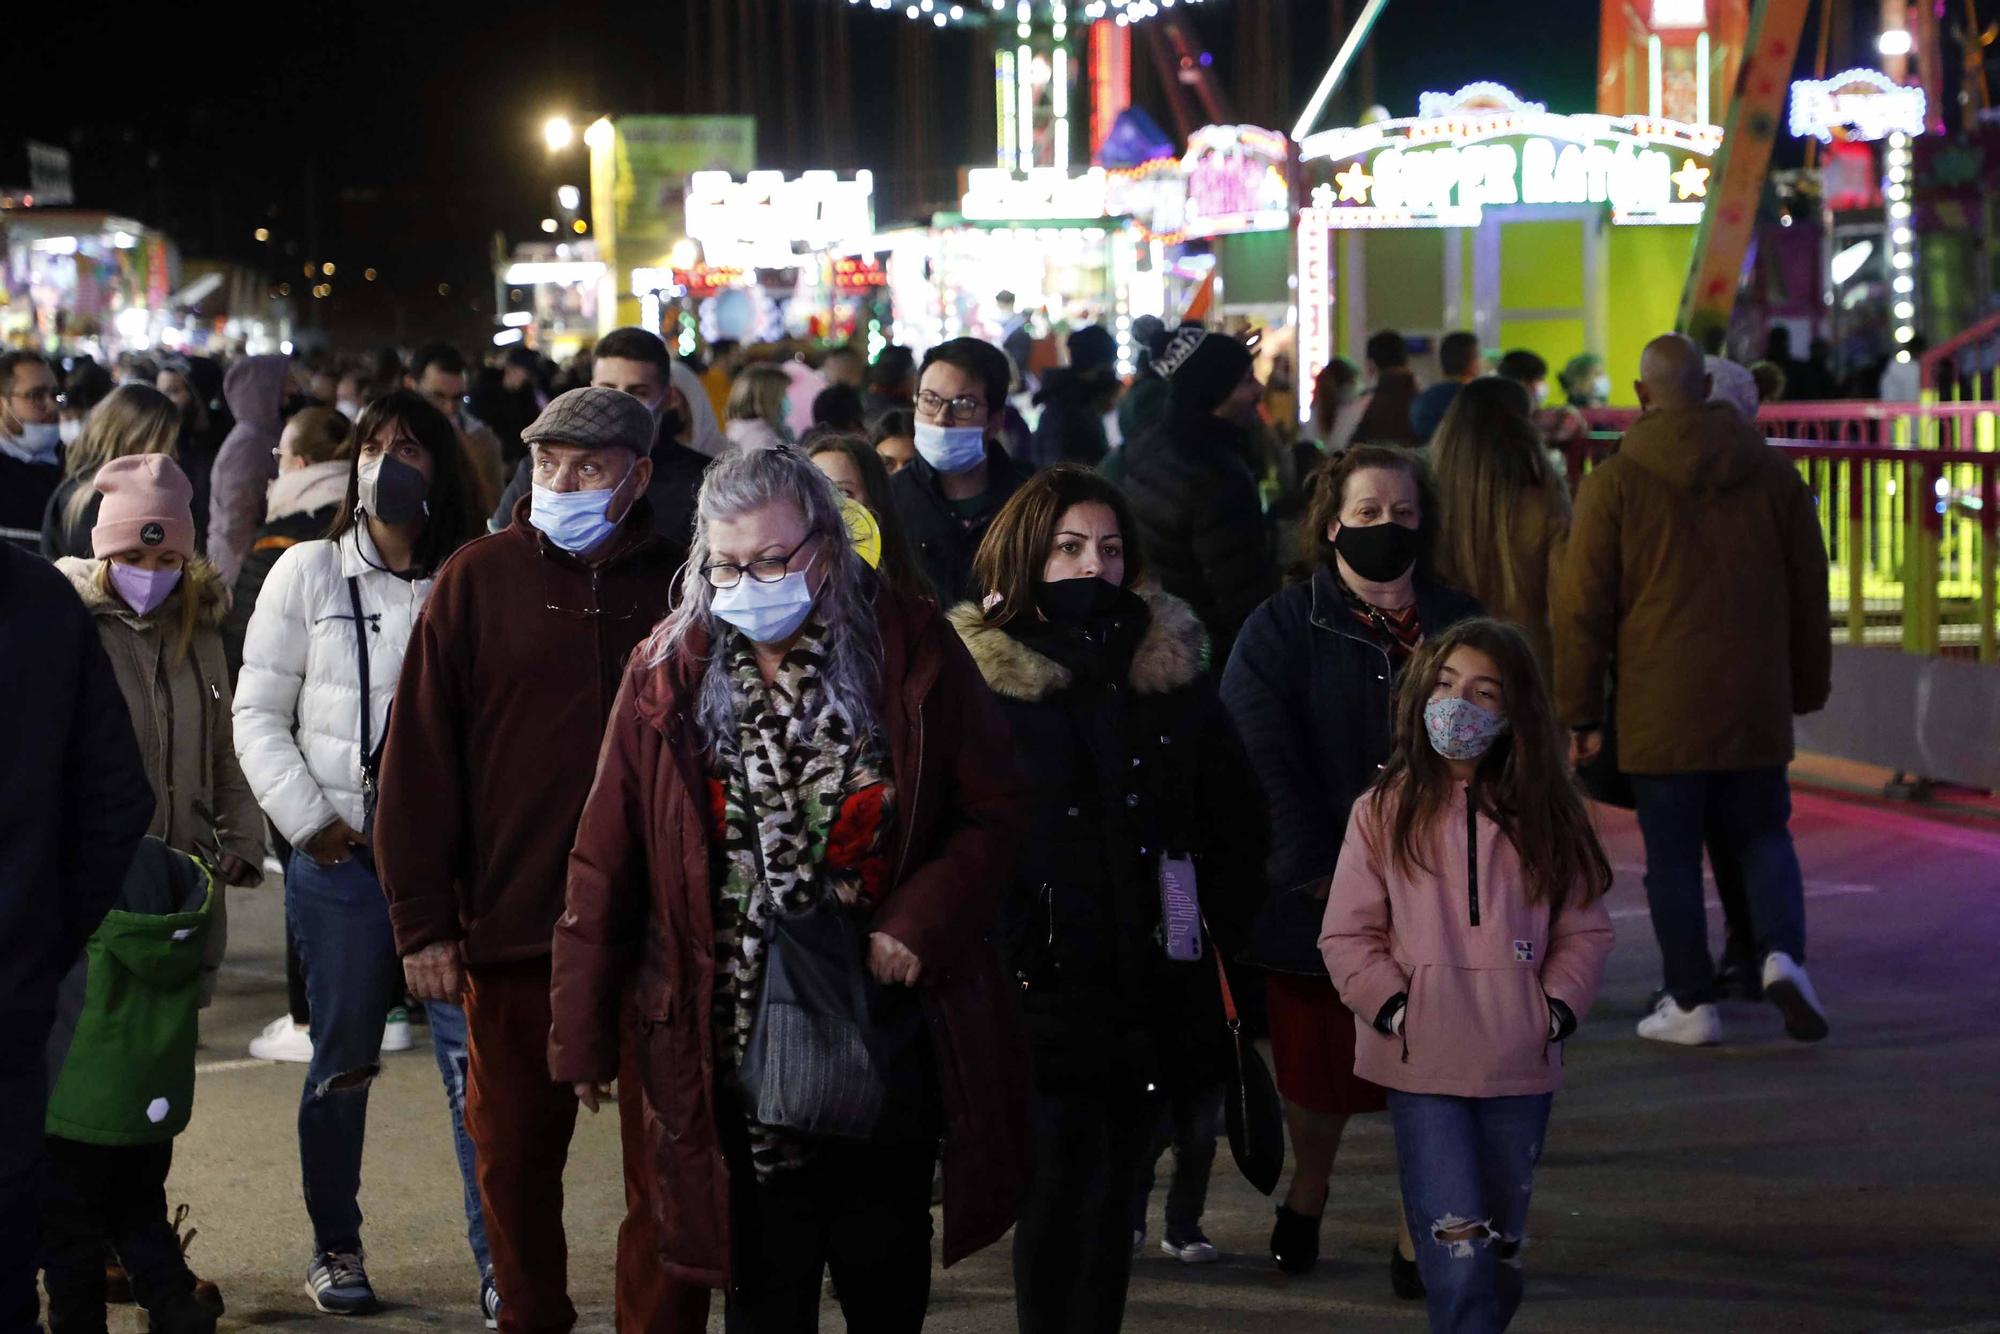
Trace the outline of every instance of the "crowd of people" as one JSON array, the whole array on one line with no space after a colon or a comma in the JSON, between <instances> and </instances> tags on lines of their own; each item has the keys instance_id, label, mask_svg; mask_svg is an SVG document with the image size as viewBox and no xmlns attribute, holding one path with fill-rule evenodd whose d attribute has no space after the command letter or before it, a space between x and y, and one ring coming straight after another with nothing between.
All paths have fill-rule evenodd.
<instances>
[{"instance_id":1,"label":"crowd of people","mask_svg":"<svg viewBox=\"0 0 2000 1334\"><path fill-rule=\"evenodd\" d=\"M1720 1040L1719 998L1764 997L1800 1041L1828 1032L1806 971L1802 883L1787 827L1792 720L1829 694L1826 554L1805 483L1756 431L1750 373L1670 334L1647 345L1635 387L1647 411L1571 496L1569 461L1607 370L1580 357L1551 405L1545 359L1449 334L1428 387L1394 330L1320 372L1308 431L1277 436L1253 346L1225 331L1138 321L1139 371L1128 384L1103 328L1072 331L1065 364L1031 379L1007 349L976 339L804 359L724 345L698 370L631 327L560 369L521 349L476 368L445 344L361 360L120 363L118 376L15 351L0 366L0 628L38 651L0 656L9 740L0 909L16 959L0 1073L0 1324L33 1327L39 1269L54 1334L96 1330L127 1289L164 1334L213 1330L224 1295L189 1269L165 1200L173 1140L193 1112L195 1041L227 944L227 892L282 877L291 997L250 1051L304 1066L297 1124L307 1294L323 1313L374 1312L360 1204L371 1084L416 1023L427 1025L446 1095L479 1312L503 1331L572 1327L562 1184L577 1116L615 1099L625 1164L615 1294L619 1329L701 1330L719 1290L733 1331L813 1330L827 1274L852 1329L918 1330L928 1306L935 1204L947 1266L1011 1233L1022 1331L1118 1329L1161 1158L1174 1156L1159 1247L1190 1265L1219 1258L1202 1222L1224 1103L1243 1075L1237 1005L1266 1027L1294 1170L1276 1203L1268 1253L1287 1274L1310 1270L1347 1120L1388 1112L1401 1190L1387 1280L1440 1330L1502 1330L1521 1305L1528 1205L1569 1038L1588 1014L1612 944L1606 864L1585 795L1636 806L1665 977L1637 1035L1690 1045ZM1723 968L1711 957L1701 897L1704 848L1731 910Z\"/></svg>"}]
</instances>

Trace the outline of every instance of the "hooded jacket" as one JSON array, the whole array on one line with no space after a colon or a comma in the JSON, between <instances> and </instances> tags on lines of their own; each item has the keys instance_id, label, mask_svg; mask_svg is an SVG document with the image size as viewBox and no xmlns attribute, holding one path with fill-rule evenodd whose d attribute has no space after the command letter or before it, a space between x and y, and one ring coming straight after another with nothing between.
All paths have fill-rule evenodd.
<instances>
[{"instance_id":1,"label":"hooded jacket","mask_svg":"<svg viewBox=\"0 0 2000 1334\"><path fill-rule=\"evenodd\" d=\"M1602 895L1585 905L1572 892L1558 914L1528 898L1519 854L1492 819L1468 812L1466 787L1454 782L1420 866L1398 866L1382 826L1385 803L1378 788L1355 802L1326 905L1319 944L1329 974L1356 1021L1355 1074L1380 1086L1411 1093L1481 1098L1552 1093L1563 1084L1563 1063L1556 1045L1589 1010L1613 943L1613 928ZM1401 1033L1386 1032L1380 1021L1403 998Z\"/></svg>"},{"instance_id":2,"label":"hooded jacket","mask_svg":"<svg viewBox=\"0 0 2000 1334\"><path fill-rule=\"evenodd\" d=\"M595 565L554 545L527 521L532 501L523 499L509 528L461 547L442 567L406 652L381 770L374 842L399 954L407 955L436 942L460 940L471 966L546 958L560 912L569 853L595 770L604 726L632 650L667 612L686 549L655 536L650 505L635 503Z\"/></svg>"},{"instance_id":3,"label":"hooded jacket","mask_svg":"<svg viewBox=\"0 0 2000 1334\"><path fill-rule=\"evenodd\" d=\"M1225 662L1246 619L1279 585L1257 482L1246 462L1246 432L1216 416L1174 409L1149 432L1125 446L1123 490L1129 499L1143 552L1163 587L1192 606L1212 637L1218 662Z\"/></svg>"},{"instance_id":4,"label":"hooded jacket","mask_svg":"<svg viewBox=\"0 0 2000 1334\"><path fill-rule=\"evenodd\" d=\"M1016 754L1033 779L1034 806L1018 872L999 913L1002 951L1026 1010L1038 1084L1050 1088L1153 1082L1189 1089L1220 1082L1226 1072L1225 1031L1213 956L1185 962L1168 959L1161 943L1161 858L1168 854L1193 861L1199 905L1225 956L1238 948L1261 876L1262 822L1244 759L1218 702L1208 667L1208 636L1188 605L1152 585L1089 629L1096 642L1122 641L1124 651L1106 651L1104 668L1115 680L1088 679L1035 647L1056 635L1079 636L1039 625L1031 636L991 623L974 602L958 605L949 617L1009 722Z\"/></svg>"},{"instance_id":5,"label":"hooded jacket","mask_svg":"<svg viewBox=\"0 0 2000 1334\"><path fill-rule=\"evenodd\" d=\"M359 663L349 579L355 581L368 631L370 741L383 743L407 645L433 580L401 578L385 569L363 522L336 539L302 542L279 555L250 621L234 706L235 750L255 797L281 836L298 847L339 819L358 832L364 828Z\"/></svg>"},{"instance_id":6,"label":"hooded jacket","mask_svg":"<svg viewBox=\"0 0 2000 1334\"><path fill-rule=\"evenodd\" d=\"M549 1068L558 1083L609 1080L620 1068L620 1013L629 992L639 1016L638 1074L643 1092L662 1259L675 1276L720 1288L731 1271L732 1191L717 1118L740 1113L718 1097L712 1006L716 976L706 764L689 713L702 644L686 659L653 665L637 654L623 675L569 866L566 907L555 933ZM936 607L883 590L874 601L882 646L881 727L894 791L894 871L869 927L907 945L923 964L921 993L945 1118L943 1260L948 1266L1001 1237L1016 1219L1025 1173L1025 1056L1014 992L991 941L993 919L1021 844L1029 796L992 697Z\"/></svg>"},{"instance_id":7,"label":"hooded jacket","mask_svg":"<svg viewBox=\"0 0 2000 1334\"><path fill-rule=\"evenodd\" d=\"M1712 403L1688 410L1646 412L1627 431L1619 452L1584 478L1555 597L1557 707L1572 728L1604 723L1607 674L1617 673L1616 724L1620 769L1633 774L1664 774L1783 766L1794 754L1792 717L1824 708L1831 686L1828 562L1813 496L1795 468L1728 404Z\"/></svg>"},{"instance_id":8,"label":"hooded jacket","mask_svg":"<svg viewBox=\"0 0 2000 1334\"><path fill-rule=\"evenodd\" d=\"M231 606L221 628L233 681L240 677L247 626L271 571L284 551L297 544L326 536L345 497L352 464L351 459L337 459L278 474L267 491L267 513L235 582Z\"/></svg>"},{"instance_id":9,"label":"hooded jacket","mask_svg":"<svg viewBox=\"0 0 2000 1334\"><path fill-rule=\"evenodd\" d=\"M232 741L231 694L218 627L228 605L227 591L213 578L191 584L186 574L164 603L142 618L115 594L99 586L102 561L67 558L57 563L93 615L130 716L156 804L148 833L178 851L193 853L205 848L257 866L266 854L262 815L240 768ZM206 964L205 990L211 991L226 939L226 900L217 893ZM171 658L184 600L190 593L198 599L195 632L183 659Z\"/></svg>"},{"instance_id":10,"label":"hooded jacket","mask_svg":"<svg viewBox=\"0 0 2000 1334\"><path fill-rule=\"evenodd\" d=\"M64 986L81 994L75 1031L50 1098L46 1127L49 1134L80 1142L107 1145L157 1144L173 1139L188 1124L195 1088L195 1054L204 962L223 888L206 865L153 839L144 841L119 889L117 901L89 940L85 958Z\"/></svg>"},{"instance_id":11,"label":"hooded jacket","mask_svg":"<svg viewBox=\"0 0 2000 1334\"><path fill-rule=\"evenodd\" d=\"M0 543L0 643L9 647L0 654L0 859L0 938L9 962L0 972L0 1013L24 1018L32 1044L51 1013L56 985L110 906L156 805L128 711L95 623L64 576L45 561L8 543Z\"/></svg>"},{"instance_id":12,"label":"hooded jacket","mask_svg":"<svg viewBox=\"0 0 2000 1334\"><path fill-rule=\"evenodd\" d=\"M211 469L207 556L222 575L224 588L232 587L265 514L268 484L278 473L273 451L277 448L290 359L285 355L267 355L248 357L231 365L224 377L224 398L236 422L224 440Z\"/></svg>"}]
</instances>

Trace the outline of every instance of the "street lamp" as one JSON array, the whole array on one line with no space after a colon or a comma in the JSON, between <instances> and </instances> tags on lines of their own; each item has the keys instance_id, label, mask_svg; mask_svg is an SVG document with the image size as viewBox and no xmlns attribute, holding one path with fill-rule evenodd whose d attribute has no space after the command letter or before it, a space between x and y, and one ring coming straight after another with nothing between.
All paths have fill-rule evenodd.
<instances>
[{"instance_id":1,"label":"street lamp","mask_svg":"<svg viewBox=\"0 0 2000 1334\"><path fill-rule=\"evenodd\" d=\"M556 194L557 201L562 209L574 213L580 206L580 191L578 187L573 185L563 185L558 187Z\"/></svg>"},{"instance_id":2,"label":"street lamp","mask_svg":"<svg viewBox=\"0 0 2000 1334\"><path fill-rule=\"evenodd\" d=\"M1913 38L1906 29L1897 28L1883 30L1878 39L1878 50L1884 56L1893 58L1909 56L1913 49Z\"/></svg>"},{"instance_id":3,"label":"street lamp","mask_svg":"<svg viewBox=\"0 0 2000 1334\"><path fill-rule=\"evenodd\" d=\"M574 138L574 129L567 117L560 115L555 115L548 118L543 127L545 142L549 151L554 152L563 150L571 144Z\"/></svg>"}]
</instances>

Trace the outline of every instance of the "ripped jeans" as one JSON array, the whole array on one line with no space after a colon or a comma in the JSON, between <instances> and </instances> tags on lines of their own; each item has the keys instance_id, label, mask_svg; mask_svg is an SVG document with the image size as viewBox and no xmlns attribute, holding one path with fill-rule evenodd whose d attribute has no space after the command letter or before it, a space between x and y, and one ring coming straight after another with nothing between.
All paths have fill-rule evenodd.
<instances>
[{"instance_id":1,"label":"ripped jeans","mask_svg":"<svg viewBox=\"0 0 2000 1334\"><path fill-rule=\"evenodd\" d=\"M1427 1308L1431 1330L1456 1334L1486 1334L1506 1329L1521 1304L1524 1288L1522 1257L1535 1166L1541 1156L1553 1094L1482 1098L1391 1092L1387 1093L1403 1198L1420 1272L1427 1289Z\"/></svg>"},{"instance_id":2,"label":"ripped jeans","mask_svg":"<svg viewBox=\"0 0 2000 1334\"><path fill-rule=\"evenodd\" d=\"M465 1127L464 1116L468 1066L467 1025L464 1009L457 1003L428 1001L423 1003L429 1021L434 1055L443 1081L453 1128L456 1157L461 1177L468 1243L482 1278L491 1275L492 1267L477 1179L475 1147Z\"/></svg>"}]
</instances>

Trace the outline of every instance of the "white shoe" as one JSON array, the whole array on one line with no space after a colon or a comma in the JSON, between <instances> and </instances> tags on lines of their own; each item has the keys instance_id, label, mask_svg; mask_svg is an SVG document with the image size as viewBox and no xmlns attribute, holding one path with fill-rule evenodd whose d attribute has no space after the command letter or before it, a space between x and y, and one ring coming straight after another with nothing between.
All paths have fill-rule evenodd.
<instances>
[{"instance_id":1,"label":"white shoe","mask_svg":"<svg viewBox=\"0 0 2000 1334\"><path fill-rule=\"evenodd\" d=\"M312 1056L312 1042L308 1031L296 1026L289 1015L283 1015L269 1023L257 1037L252 1039L248 1048L250 1056L256 1059L275 1062L310 1063Z\"/></svg>"},{"instance_id":2,"label":"white shoe","mask_svg":"<svg viewBox=\"0 0 2000 1334\"><path fill-rule=\"evenodd\" d=\"M1684 1009L1669 995L1662 995L1652 1012L1637 1024L1637 1035L1644 1039L1690 1046L1713 1045L1721 1038L1721 1023L1716 1006L1708 1003L1699 1004L1690 1009Z\"/></svg>"},{"instance_id":3,"label":"white shoe","mask_svg":"<svg viewBox=\"0 0 2000 1334\"><path fill-rule=\"evenodd\" d=\"M409 1051L412 1046L411 1024L407 1010L399 1006L390 1010L385 1024L381 1050L388 1053Z\"/></svg>"},{"instance_id":4,"label":"white shoe","mask_svg":"<svg viewBox=\"0 0 2000 1334\"><path fill-rule=\"evenodd\" d=\"M1219 1250L1198 1230L1191 1239L1184 1243L1177 1243L1169 1237L1163 1237L1161 1248L1163 1253L1185 1264L1209 1264L1219 1260Z\"/></svg>"},{"instance_id":5,"label":"white shoe","mask_svg":"<svg viewBox=\"0 0 2000 1334\"><path fill-rule=\"evenodd\" d=\"M285 874L285 869L282 863L273 855L266 855L262 860L261 869L265 877L282 882Z\"/></svg>"},{"instance_id":6,"label":"white shoe","mask_svg":"<svg viewBox=\"0 0 2000 1334\"><path fill-rule=\"evenodd\" d=\"M1774 951L1765 958L1762 971L1764 997L1774 1004L1782 1014L1787 1035L1798 1041L1819 1041L1828 1035L1829 1025L1805 969L1786 953Z\"/></svg>"}]
</instances>

